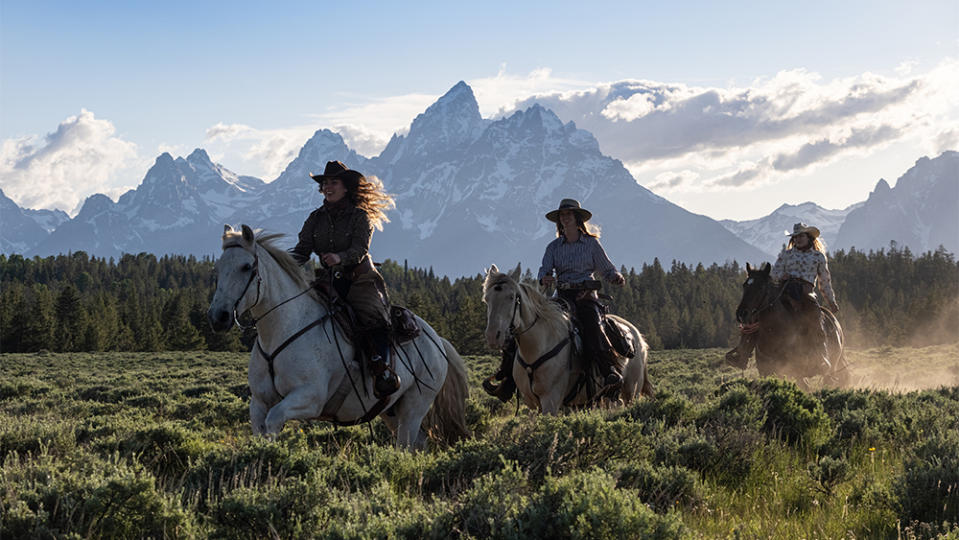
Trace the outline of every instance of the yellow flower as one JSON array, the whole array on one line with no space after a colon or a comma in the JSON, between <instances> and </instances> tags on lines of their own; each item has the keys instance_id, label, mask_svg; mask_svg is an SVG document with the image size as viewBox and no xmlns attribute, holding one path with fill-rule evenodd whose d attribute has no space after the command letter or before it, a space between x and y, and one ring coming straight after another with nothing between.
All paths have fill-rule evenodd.
<instances>
[{"instance_id":1,"label":"yellow flower","mask_svg":"<svg viewBox=\"0 0 959 540\"><path fill-rule=\"evenodd\" d=\"M874 452L876 449L873 447L868 448L869 452Z\"/></svg>"}]
</instances>

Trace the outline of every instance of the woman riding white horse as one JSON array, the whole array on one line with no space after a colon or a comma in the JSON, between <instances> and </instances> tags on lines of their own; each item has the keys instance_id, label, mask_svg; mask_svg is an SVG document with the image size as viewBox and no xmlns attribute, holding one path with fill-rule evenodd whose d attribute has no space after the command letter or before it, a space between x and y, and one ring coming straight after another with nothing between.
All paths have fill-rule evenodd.
<instances>
[{"instance_id":1,"label":"woman riding white horse","mask_svg":"<svg viewBox=\"0 0 959 540\"><path fill-rule=\"evenodd\" d=\"M545 217L556 223L557 238L548 244L538 274L540 283L547 286L556 284L558 296L564 300L575 314L582 332L586 356L594 361L603 376L606 389L612 395L623 384L623 377L618 371L618 364L610 342L602 326L603 309L599 303L597 292L598 284L593 282L594 273L599 273L608 281L621 287L626 281L607 256L598 239L598 233L587 222L592 218L592 213L582 208L576 199L562 199L558 209L548 212ZM510 368L515 352L515 345L507 341L500 367L497 372L484 382L484 390L505 402L511 397L515 387ZM499 386L494 385L495 380L502 380Z\"/></svg>"},{"instance_id":2,"label":"woman riding white horse","mask_svg":"<svg viewBox=\"0 0 959 540\"><path fill-rule=\"evenodd\" d=\"M215 331L230 329L238 314L249 312L255 321L257 340L250 357L248 377L251 391L250 416L254 434L277 435L287 420L316 418L344 425L367 422L379 415L395 434L397 447L422 447L428 434L450 441L469 435L465 421L465 401L468 395L465 365L453 347L420 318L415 318L421 331L418 337L395 346L400 384L396 391L381 398L373 395L373 381L362 377L354 343L335 318L330 306L320 299L303 270L291 256L272 242L281 235L256 236L245 224L240 233L227 226L222 239L223 253L216 263L217 287L207 315Z\"/></svg>"},{"instance_id":3,"label":"woman riding white horse","mask_svg":"<svg viewBox=\"0 0 959 540\"><path fill-rule=\"evenodd\" d=\"M389 221L384 211L394 206L393 198L385 193L382 185L376 177L367 177L337 161L329 161L322 175L311 175L324 195L324 204L309 215L299 234L298 242L290 254L301 264L305 264L315 252L319 257L323 267L316 275L320 283L330 285L334 292L352 307L359 331L372 345L369 366L375 381L374 390L379 398L396 391L400 384L394 367L396 359L390 359L390 328L389 303L385 282L371 262L369 248L374 228L382 229L382 223Z\"/></svg>"},{"instance_id":4,"label":"woman riding white horse","mask_svg":"<svg viewBox=\"0 0 959 540\"><path fill-rule=\"evenodd\" d=\"M511 380L515 380L520 395L529 407L548 414L556 414L564 406L582 406L594 403L599 397L617 398L602 392L603 380L595 381L593 363L576 352L578 338L573 334L569 315L533 286L518 282L518 275L501 274L494 264L488 271L484 284L484 301L487 305L487 319L486 338L490 347L503 347L507 340L516 341L518 353L508 366ZM653 397L654 393L647 372L647 345L638 330L626 320L614 315L609 315L613 322L625 329L632 352L627 354L623 371L624 379L618 397L627 403L640 395Z\"/></svg>"}]
</instances>

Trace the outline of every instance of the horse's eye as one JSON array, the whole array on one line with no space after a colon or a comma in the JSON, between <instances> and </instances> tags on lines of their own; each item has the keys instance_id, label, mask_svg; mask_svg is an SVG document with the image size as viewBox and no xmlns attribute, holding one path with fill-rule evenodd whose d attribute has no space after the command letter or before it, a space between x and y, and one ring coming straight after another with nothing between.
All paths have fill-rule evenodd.
<instances>
[{"instance_id":1,"label":"horse's eye","mask_svg":"<svg viewBox=\"0 0 959 540\"><path fill-rule=\"evenodd\" d=\"M502 286L501 285L498 285L494 286L494 288L495 291L500 291L502 290Z\"/></svg>"},{"instance_id":2,"label":"horse's eye","mask_svg":"<svg viewBox=\"0 0 959 540\"><path fill-rule=\"evenodd\" d=\"M252 265L248 263L245 264L241 266L241 271L245 272L249 272L252 268Z\"/></svg>"}]
</instances>

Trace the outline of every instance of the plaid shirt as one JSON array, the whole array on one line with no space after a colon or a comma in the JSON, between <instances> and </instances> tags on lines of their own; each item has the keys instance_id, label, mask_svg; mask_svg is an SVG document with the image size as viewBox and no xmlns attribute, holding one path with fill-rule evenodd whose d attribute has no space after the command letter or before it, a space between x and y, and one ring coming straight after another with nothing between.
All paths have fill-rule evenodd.
<instances>
[{"instance_id":1,"label":"plaid shirt","mask_svg":"<svg viewBox=\"0 0 959 540\"><path fill-rule=\"evenodd\" d=\"M831 283L831 278L825 254L814 249L804 251L793 248L781 252L769 276L778 281L782 281L789 278L799 278L814 285L817 281L827 300L831 303L837 303Z\"/></svg>"},{"instance_id":2,"label":"plaid shirt","mask_svg":"<svg viewBox=\"0 0 959 540\"><path fill-rule=\"evenodd\" d=\"M613 277L617 274L617 270L606 254L602 246L597 238L581 234L577 242L567 242L565 236L560 236L548 244L538 274L538 279L551 274L555 268L557 280L562 283L580 283L586 280L593 279L593 272L600 273L607 281L611 281Z\"/></svg>"}]
</instances>

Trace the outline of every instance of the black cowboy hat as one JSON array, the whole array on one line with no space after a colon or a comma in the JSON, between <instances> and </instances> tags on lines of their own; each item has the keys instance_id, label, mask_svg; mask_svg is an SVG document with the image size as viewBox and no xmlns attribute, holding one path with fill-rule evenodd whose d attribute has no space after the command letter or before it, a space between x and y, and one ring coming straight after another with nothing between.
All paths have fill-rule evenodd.
<instances>
[{"instance_id":1,"label":"black cowboy hat","mask_svg":"<svg viewBox=\"0 0 959 540\"><path fill-rule=\"evenodd\" d=\"M582 208L578 200L572 199L563 199L560 204L558 209L548 212L545 217L549 220L554 222L558 222L560 210L570 210L572 211L581 217L583 222L588 221L592 216L591 212Z\"/></svg>"},{"instance_id":2,"label":"black cowboy hat","mask_svg":"<svg viewBox=\"0 0 959 540\"><path fill-rule=\"evenodd\" d=\"M310 176L318 183L322 185L324 180L332 178L337 178L341 180L348 191L354 191L358 185L360 180L365 178L363 174L348 168L340 161L328 161L323 173L315 175L310 172Z\"/></svg>"}]
</instances>

